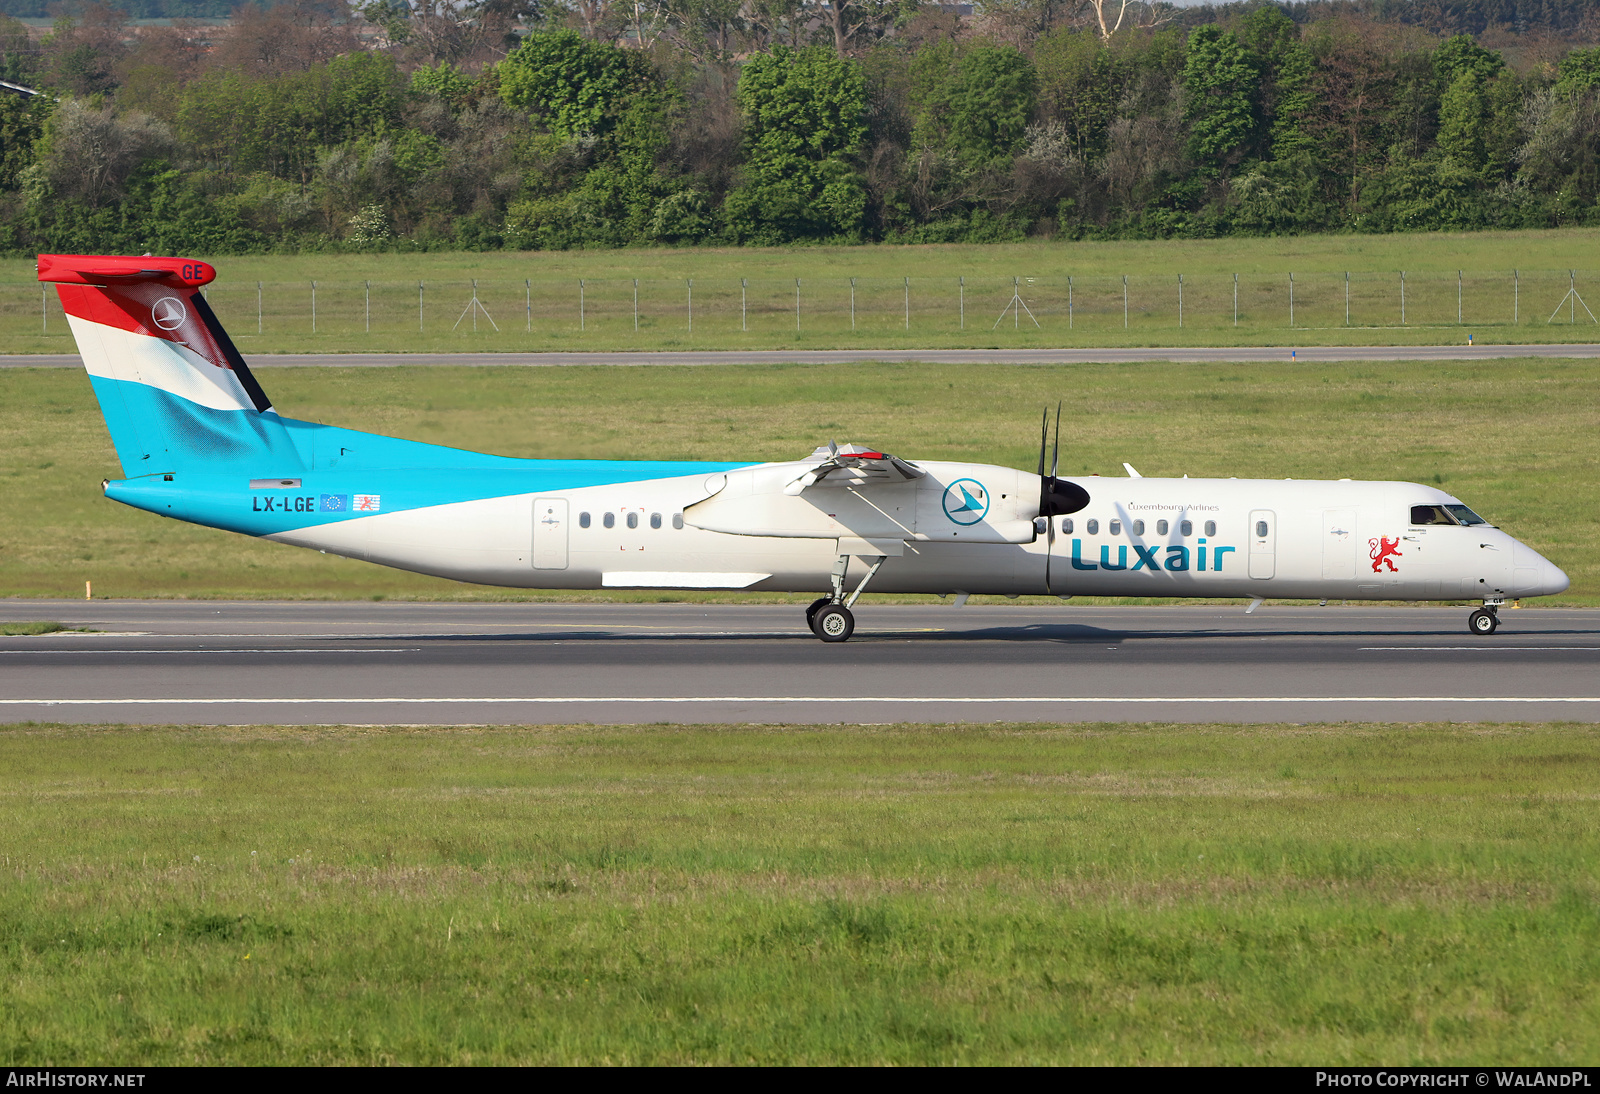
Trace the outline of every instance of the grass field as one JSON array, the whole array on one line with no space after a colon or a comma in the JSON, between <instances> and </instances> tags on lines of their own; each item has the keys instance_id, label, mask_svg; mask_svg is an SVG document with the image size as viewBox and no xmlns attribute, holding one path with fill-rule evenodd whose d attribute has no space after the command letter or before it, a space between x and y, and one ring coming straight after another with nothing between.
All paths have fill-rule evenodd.
<instances>
[{"instance_id":1,"label":"grass field","mask_svg":"<svg viewBox=\"0 0 1600 1094\"><path fill-rule=\"evenodd\" d=\"M1593 339L1600 328L1575 302L1550 319L1567 292L1571 268L1588 307L1600 307L1599 229L1567 229L1533 232L1095 243L481 253L218 257L221 278L207 293L244 352L899 347L1242 344L1403 344L1464 341L1541 342ZM70 352L71 341L53 294L42 298L30 260L0 260L0 353ZM1028 311L1001 316L1012 296L1014 280ZM475 291L485 311L469 309Z\"/></svg>"},{"instance_id":2,"label":"grass field","mask_svg":"<svg viewBox=\"0 0 1600 1094\"><path fill-rule=\"evenodd\" d=\"M0 880L0 1060L7 1064L360 1063L1590 1063L1600 1051L1600 814L1594 794L1600 738L1593 726L1345 726L1331 727L1055 727L366 729L15 727L0 730L4 870Z\"/></svg>"},{"instance_id":3,"label":"grass field","mask_svg":"<svg viewBox=\"0 0 1600 1094\"><path fill-rule=\"evenodd\" d=\"M1037 367L918 365L485 369L481 368L273 369L262 376L275 404L290 416L517 456L664 459L795 459L830 439L873 444L914 459L958 459L1033 467L1039 407L1066 399L1063 472L1120 475L1125 459L1147 475L1400 479L1440 484L1564 567L1574 584L1555 604L1600 604L1599 372L1588 362L1527 359L1481 363L1116 365ZM88 580L99 597L519 597L185 525L107 502L98 483L121 475L86 378L77 370L0 369L0 474L7 517L0 525L0 596L81 596Z\"/></svg>"}]
</instances>

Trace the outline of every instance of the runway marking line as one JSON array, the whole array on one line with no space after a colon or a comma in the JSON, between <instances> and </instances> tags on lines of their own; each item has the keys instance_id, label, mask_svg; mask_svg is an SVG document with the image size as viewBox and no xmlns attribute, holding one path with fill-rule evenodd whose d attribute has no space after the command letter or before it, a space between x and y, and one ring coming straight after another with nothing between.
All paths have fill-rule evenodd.
<instances>
[{"instance_id":1,"label":"runway marking line","mask_svg":"<svg viewBox=\"0 0 1600 1094\"><path fill-rule=\"evenodd\" d=\"M1600 704L1600 697L1510 696L1354 696L1270 697L1258 696L1114 697L1072 696L1038 697L727 696L605 697L590 696L562 697L392 697L132 698L110 699L64 698L0 698L0 706L243 705L367 705L382 704L435 705L706 704L710 703L781 704L1013 704L1252 704L1325 703Z\"/></svg>"},{"instance_id":2,"label":"runway marking line","mask_svg":"<svg viewBox=\"0 0 1600 1094\"><path fill-rule=\"evenodd\" d=\"M1600 646L1585 646L1581 647L1567 646L1553 646L1547 647L1502 645L1504 646L1400 646L1378 647L1359 647L1358 652L1370 651L1397 652L1468 651L1479 652L1549 652L1572 651L1600 652Z\"/></svg>"},{"instance_id":3,"label":"runway marking line","mask_svg":"<svg viewBox=\"0 0 1600 1094\"><path fill-rule=\"evenodd\" d=\"M132 655L215 654L383 654L403 652L422 652L422 647L372 649L356 648L281 648L238 649L230 648L205 649L201 648L137 649L46 650L40 649L0 650L0 656L28 655L91 655L128 656Z\"/></svg>"}]
</instances>

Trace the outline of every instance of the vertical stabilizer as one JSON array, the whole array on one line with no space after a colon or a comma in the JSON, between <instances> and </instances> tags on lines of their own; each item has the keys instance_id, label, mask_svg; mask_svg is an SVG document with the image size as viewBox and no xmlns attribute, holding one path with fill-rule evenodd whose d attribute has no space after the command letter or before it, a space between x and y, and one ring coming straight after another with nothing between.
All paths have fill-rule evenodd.
<instances>
[{"instance_id":1,"label":"vertical stabilizer","mask_svg":"<svg viewBox=\"0 0 1600 1094\"><path fill-rule=\"evenodd\" d=\"M257 474L280 475L303 468L286 428L199 290L216 277L210 264L181 258L39 255L38 280L55 284L127 478L190 470L225 471L235 467Z\"/></svg>"}]
</instances>

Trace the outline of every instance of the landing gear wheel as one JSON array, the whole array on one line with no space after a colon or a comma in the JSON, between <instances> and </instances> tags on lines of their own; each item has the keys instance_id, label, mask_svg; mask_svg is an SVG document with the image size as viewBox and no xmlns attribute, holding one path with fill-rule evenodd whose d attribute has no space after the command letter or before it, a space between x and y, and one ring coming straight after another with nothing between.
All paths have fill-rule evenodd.
<instances>
[{"instance_id":1,"label":"landing gear wheel","mask_svg":"<svg viewBox=\"0 0 1600 1094\"><path fill-rule=\"evenodd\" d=\"M842 605L830 603L819 609L813 619L813 630L823 642L835 643L847 641L853 633L854 623L852 612Z\"/></svg>"},{"instance_id":2,"label":"landing gear wheel","mask_svg":"<svg viewBox=\"0 0 1600 1094\"><path fill-rule=\"evenodd\" d=\"M815 631L815 618L817 614L823 607L832 602L832 597L821 597L808 606L806 610L806 618L808 627Z\"/></svg>"},{"instance_id":3,"label":"landing gear wheel","mask_svg":"<svg viewBox=\"0 0 1600 1094\"><path fill-rule=\"evenodd\" d=\"M1499 623L1496 613L1485 609L1480 609L1472 612L1469 616L1468 623L1470 633L1477 635L1491 635L1496 631Z\"/></svg>"}]
</instances>

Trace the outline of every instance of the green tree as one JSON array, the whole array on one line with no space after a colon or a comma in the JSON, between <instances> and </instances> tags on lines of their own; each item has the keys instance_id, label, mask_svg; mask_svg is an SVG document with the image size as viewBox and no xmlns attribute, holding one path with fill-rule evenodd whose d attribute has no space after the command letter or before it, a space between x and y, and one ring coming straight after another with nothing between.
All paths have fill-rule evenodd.
<instances>
[{"instance_id":1,"label":"green tree","mask_svg":"<svg viewBox=\"0 0 1600 1094\"><path fill-rule=\"evenodd\" d=\"M744 184L729 194L726 204L728 225L738 239L764 242L859 237L867 202L863 180L853 161L866 135L867 91L862 66L820 46L796 50L780 46L749 59L738 84L738 102L745 121Z\"/></svg>"},{"instance_id":2,"label":"green tree","mask_svg":"<svg viewBox=\"0 0 1600 1094\"><path fill-rule=\"evenodd\" d=\"M913 68L915 124L912 137L914 148L933 151L969 173L1004 166L1020 149L1037 103L1038 80L1030 60L1012 47L980 46L958 54L948 44L925 48Z\"/></svg>"},{"instance_id":3,"label":"green tree","mask_svg":"<svg viewBox=\"0 0 1600 1094\"><path fill-rule=\"evenodd\" d=\"M1558 93L1568 95L1584 92L1600 85L1600 47L1573 50L1558 63L1555 88Z\"/></svg>"},{"instance_id":4,"label":"green tree","mask_svg":"<svg viewBox=\"0 0 1600 1094\"><path fill-rule=\"evenodd\" d=\"M1257 129L1255 101L1261 75L1241 42L1233 33L1207 25L1191 33L1183 78L1188 97L1184 116L1190 128L1189 153L1199 162L1199 170L1213 175L1226 173L1242 159Z\"/></svg>"},{"instance_id":5,"label":"green tree","mask_svg":"<svg viewBox=\"0 0 1600 1094\"><path fill-rule=\"evenodd\" d=\"M1126 64L1100 41L1097 35L1085 30L1065 30L1050 34L1037 43L1033 59L1038 81L1040 107L1050 121L1059 122L1080 159L1089 162L1099 157L1105 150L1108 130L1115 117L1128 75Z\"/></svg>"},{"instance_id":6,"label":"green tree","mask_svg":"<svg viewBox=\"0 0 1600 1094\"><path fill-rule=\"evenodd\" d=\"M501 96L508 105L539 115L554 133L566 139L603 135L613 128L635 98L656 92L657 80L647 57L639 51L588 41L573 30L558 30L533 33L498 66Z\"/></svg>"},{"instance_id":7,"label":"green tree","mask_svg":"<svg viewBox=\"0 0 1600 1094\"><path fill-rule=\"evenodd\" d=\"M53 105L47 95L27 98L14 94L0 92L0 192L17 188L22 172L35 162L38 144L44 133Z\"/></svg>"},{"instance_id":8,"label":"green tree","mask_svg":"<svg viewBox=\"0 0 1600 1094\"><path fill-rule=\"evenodd\" d=\"M1441 99L1439 128L1437 143L1440 150L1460 167L1473 172L1483 172L1487 166L1488 152L1487 142L1490 113L1488 99L1479 72L1465 67L1446 90Z\"/></svg>"},{"instance_id":9,"label":"green tree","mask_svg":"<svg viewBox=\"0 0 1600 1094\"><path fill-rule=\"evenodd\" d=\"M405 83L389 56L356 52L302 72L254 81L236 72L216 72L184 88L178 110L177 133L201 158L242 173L261 171L309 184L322 151L364 137L384 136L400 128L405 100Z\"/></svg>"},{"instance_id":10,"label":"green tree","mask_svg":"<svg viewBox=\"0 0 1600 1094\"><path fill-rule=\"evenodd\" d=\"M1504 62L1499 53L1479 47L1470 35L1460 34L1445 40L1434 51L1432 60L1435 73L1442 89L1451 87L1465 74L1470 72L1477 77L1480 84L1486 83L1500 74L1504 69Z\"/></svg>"}]
</instances>

